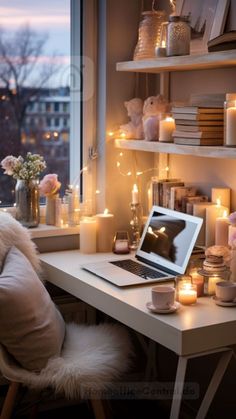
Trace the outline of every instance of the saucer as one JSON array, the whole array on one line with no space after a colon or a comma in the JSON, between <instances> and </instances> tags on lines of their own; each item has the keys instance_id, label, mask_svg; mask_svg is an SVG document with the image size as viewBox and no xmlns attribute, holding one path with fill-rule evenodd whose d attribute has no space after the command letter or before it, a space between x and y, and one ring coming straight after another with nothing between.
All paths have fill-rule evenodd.
<instances>
[{"instance_id":1,"label":"saucer","mask_svg":"<svg viewBox=\"0 0 236 419\"><path fill-rule=\"evenodd\" d=\"M149 308L147 309L154 313L165 314L167 314L175 312L180 307L180 303L176 301L170 308L166 309L162 309L154 307L151 301L146 303L146 307Z\"/></svg>"},{"instance_id":2,"label":"saucer","mask_svg":"<svg viewBox=\"0 0 236 419\"><path fill-rule=\"evenodd\" d=\"M225 302L227 301L223 301L219 299L215 296L213 296L213 299L217 305L225 307L232 307L236 306L236 300Z\"/></svg>"}]
</instances>

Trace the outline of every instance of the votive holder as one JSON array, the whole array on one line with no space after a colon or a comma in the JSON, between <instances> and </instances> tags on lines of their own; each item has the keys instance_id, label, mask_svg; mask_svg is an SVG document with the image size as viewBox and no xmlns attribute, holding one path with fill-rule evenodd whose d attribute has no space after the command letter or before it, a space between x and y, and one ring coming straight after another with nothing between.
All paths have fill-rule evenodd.
<instances>
[{"instance_id":1,"label":"votive holder","mask_svg":"<svg viewBox=\"0 0 236 419\"><path fill-rule=\"evenodd\" d=\"M192 278L191 276L186 274L187 275L179 275L175 277L175 282L176 294L175 299L176 297L176 301L179 301L179 289L185 285L188 284L192 284Z\"/></svg>"},{"instance_id":2,"label":"votive holder","mask_svg":"<svg viewBox=\"0 0 236 419\"><path fill-rule=\"evenodd\" d=\"M197 300L197 288L195 284L189 283L185 283L179 286L179 293L178 300L181 304L185 305L189 305L196 304Z\"/></svg>"}]
</instances>

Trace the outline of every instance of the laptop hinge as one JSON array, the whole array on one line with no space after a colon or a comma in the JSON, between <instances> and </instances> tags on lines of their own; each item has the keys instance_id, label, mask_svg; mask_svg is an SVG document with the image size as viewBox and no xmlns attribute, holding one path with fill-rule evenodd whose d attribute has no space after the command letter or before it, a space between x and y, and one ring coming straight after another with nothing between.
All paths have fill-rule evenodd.
<instances>
[{"instance_id":1,"label":"laptop hinge","mask_svg":"<svg viewBox=\"0 0 236 419\"><path fill-rule=\"evenodd\" d=\"M161 270L161 271L166 272L174 276L179 275L179 273L166 268L167 267L163 268L163 266L151 261L146 262L148 261L147 260L137 255L135 257L140 261L144 263L152 266Z\"/></svg>"}]
</instances>

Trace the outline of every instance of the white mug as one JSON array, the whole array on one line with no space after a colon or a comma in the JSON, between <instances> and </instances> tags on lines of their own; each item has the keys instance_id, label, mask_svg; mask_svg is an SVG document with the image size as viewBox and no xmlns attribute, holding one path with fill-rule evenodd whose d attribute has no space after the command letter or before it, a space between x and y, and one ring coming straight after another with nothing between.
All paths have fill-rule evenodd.
<instances>
[{"instance_id":1,"label":"white mug","mask_svg":"<svg viewBox=\"0 0 236 419\"><path fill-rule=\"evenodd\" d=\"M221 282L217 282L215 287L216 297L220 300L225 302L234 301L232 300L236 299L236 283L234 283L226 281L219 281Z\"/></svg>"},{"instance_id":2,"label":"white mug","mask_svg":"<svg viewBox=\"0 0 236 419\"><path fill-rule=\"evenodd\" d=\"M174 305L175 297L175 288L171 286L168 286L160 285L158 286L154 286L152 289L152 303L155 308L160 309L168 309L172 306Z\"/></svg>"}]
</instances>

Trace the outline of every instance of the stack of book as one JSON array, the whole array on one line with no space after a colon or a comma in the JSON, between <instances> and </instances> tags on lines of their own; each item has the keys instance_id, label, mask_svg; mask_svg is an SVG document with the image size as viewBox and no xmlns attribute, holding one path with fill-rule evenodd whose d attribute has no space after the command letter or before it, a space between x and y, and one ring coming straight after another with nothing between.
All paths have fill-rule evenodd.
<instances>
[{"instance_id":1,"label":"stack of book","mask_svg":"<svg viewBox=\"0 0 236 419\"><path fill-rule=\"evenodd\" d=\"M176 125L176 129L173 133L173 139L175 144L194 145L200 145L219 146L223 145L224 116L223 107L211 107L189 106L180 106L172 106L172 112Z\"/></svg>"}]
</instances>

